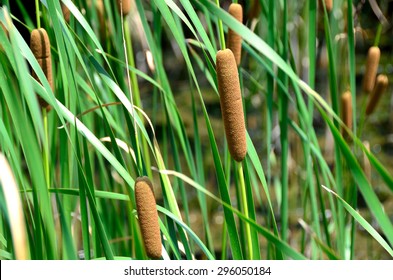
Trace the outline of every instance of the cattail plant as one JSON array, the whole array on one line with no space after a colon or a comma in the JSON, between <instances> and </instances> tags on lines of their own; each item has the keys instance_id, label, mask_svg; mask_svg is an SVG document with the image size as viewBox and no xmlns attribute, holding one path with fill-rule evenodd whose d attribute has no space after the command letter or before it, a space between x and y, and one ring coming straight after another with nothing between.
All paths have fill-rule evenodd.
<instances>
[{"instance_id":1,"label":"cattail plant","mask_svg":"<svg viewBox=\"0 0 393 280\"><path fill-rule=\"evenodd\" d=\"M341 97L341 103L342 115L341 113L342 120L346 126L349 130L352 130L352 102L351 93L350 91L346 91ZM344 137L348 137L348 133L347 133L346 129L343 128L342 133Z\"/></svg>"},{"instance_id":2,"label":"cattail plant","mask_svg":"<svg viewBox=\"0 0 393 280\"><path fill-rule=\"evenodd\" d=\"M380 74L379 76L378 74L375 84L375 86L369 98L368 103L366 109L366 115L370 115L374 110L381 97L386 90L388 85L388 78L386 75Z\"/></svg>"},{"instance_id":3,"label":"cattail plant","mask_svg":"<svg viewBox=\"0 0 393 280\"><path fill-rule=\"evenodd\" d=\"M33 54L37 60L48 81L48 82L53 90L52 66L51 58L50 43L48 35L45 29L40 28L38 29L34 29L31 34L30 48L31 48ZM45 100L38 96L39 102L41 107L45 108L49 111L51 107ZM40 80L33 70L32 76L38 81Z\"/></svg>"},{"instance_id":4,"label":"cattail plant","mask_svg":"<svg viewBox=\"0 0 393 280\"><path fill-rule=\"evenodd\" d=\"M118 7L119 11L121 11L123 16L125 16L130 12L131 6L131 1L129 0L117 0Z\"/></svg>"},{"instance_id":5,"label":"cattail plant","mask_svg":"<svg viewBox=\"0 0 393 280\"><path fill-rule=\"evenodd\" d=\"M138 177L135 183L135 195L138 217L141 230L147 255L153 259L157 259L161 258L162 250L160 234L160 230L158 220L158 214L156 208L156 202L153 190L153 186L151 182L148 177Z\"/></svg>"},{"instance_id":6,"label":"cattail plant","mask_svg":"<svg viewBox=\"0 0 393 280\"><path fill-rule=\"evenodd\" d=\"M380 57L380 51L379 47L375 46L374 46L369 49L367 57L365 73L364 74L362 87L365 92L370 93L373 89L375 84L375 80L378 68Z\"/></svg>"},{"instance_id":7,"label":"cattail plant","mask_svg":"<svg viewBox=\"0 0 393 280\"><path fill-rule=\"evenodd\" d=\"M241 162L244 158L247 152L245 123L244 118L241 92L236 62L234 55L230 49L217 51L216 60L216 66L218 85L218 89L220 96L220 103L224 122L224 126L228 143L230 153L236 161Z\"/></svg>"},{"instance_id":8,"label":"cattail plant","mask_svg":"<svg viewBox=\"0 0 393 280\"><path fill-rule=\"evenodd\" d=\"M241 46L242 40L241 36L231 29L229 29L228 32L228 48L233 52L236 62L237 66L239 66L241 61ZM228 12L236 19L240 22L242 23L243 19L243 9L241 5L236 3L232 3L229 7L229 8Z\"/></svg>"}]
</instances>

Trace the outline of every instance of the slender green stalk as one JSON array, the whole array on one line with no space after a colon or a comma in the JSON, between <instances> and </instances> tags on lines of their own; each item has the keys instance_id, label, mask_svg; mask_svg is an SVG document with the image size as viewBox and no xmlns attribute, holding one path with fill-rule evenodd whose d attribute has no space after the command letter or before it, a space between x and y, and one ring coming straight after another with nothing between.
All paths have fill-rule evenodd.
<instances>
[{"instance_id":1,"label":"slender green stalk","mask_svg":"<svg viewBox=\"0 0 393 280\"><path fill-rule=\"evenodd\" d=\"M219 19L218 20L219 35L221 48L222 50L226 49L225 37L224 32L222 21L223 20ZM221 7L220 6L219 0L216 0L216 3L217 7Z\"/></svg>"},{"instance_id":2,"label":"slender green stalk","mask_svg":"<svg viewBox=\"0 0 393 280\"><path fill-rule=\"evenodd\" d=\"M41 28L40 13L40 0L35 0L36 17L37 28Z\"/></svg>"},{"instance_id":3,"label":"slender green stalk","mask_svg":"<svg viewBox=\"0 0 393 280\"><path fill-rule=\"evenodd\" d=\"M313 90L315 87L316 62L316 38L317 34L316 30L317 22L317 0L308 0L309 4L308 17L308 33L309 37L308 38L309 64L309 68L308 83ZM309 110L309 114L313 116L313 100L309 98L308 104ZM311 119L312 122L312 118Z\"/></svg>"},{"instance_id":4,"label":"slender green stalk","mask_svg":"<svg viewBox=\"0 0 393 280\"><path fill-rule=\"evenodd\" d=\"M378 26L374 42L374 46L379 46L381 36L383 27L384 26L380 23ZM348 11L349 13L349 8Z\"/></svg>"},{"instance_id":5,"label":"slender green stalk","mask_svg":"<svg viewBox=\"0 0 393 280\"><path fill-rule=\"evenodd\" d=\"M271 185L271 160L270 160L272 148L272 144L271 133L273 126L273 106L274 84L274 76L267 74L267 102L266 131L267 159L268 157L267 168L267 177L268 185ZM274 49L275 35L275 0L269 0L268 26L268 43L271 48ZM273 65L269 60L268 65L273 68Z\"/></svg>"},{"instance_id":6,"label":"slender green stalk","mask_svg":"<svg viewBox=\"0 0 393 280\"><path fill-rule=\"evenodd\" d=\"M129 65L129 61L133 63L132 67L134 67L133 48L132 50L131 38L127 21L122 16L122 26L123 38L125 39L126 65ZM139 91L135 74L134 77L135 81L131 80L134 72L127 71L127 76L128 84L130 91L130 101L133 106L135 101L135 104L139 107L137 103L140 102ZM134 115L132 115L132 122L134 126L134 132L136 147L134 151L136 155L139 172L142 172L143 168L142 158L141 153L139 135ZM135 114L135 110L132 110L132 114Z\"/></svg>"},{"instance_id":7,"label":"slender green stalk","mask_svg":"<svg viewBox=\"0 0 393 280\"><path fill-rule=\"evenodd\" d=\"M279 111L280 125L281 155L281 223L281 235L283 240L287 242L288 234L288 219L289 215L288 210L288 163L287 164L288 156L288 114L288 99L284 91L280 87L279 94ZM287 2L288 1L284 0L283 5L283 18L282 41L283 47L282 51L281 56L286 62L287 59L288 47L287 20ZM287 75L280 70L279 73L279 78L283 83L284 87L288 87L288 79Z\"/></svg>"},{"instance_id":8,"label":"slender green stalk","mask_svg":"<svg viewBox=\"0 0 393 280\"><path fill-rule=\"evenodd\" d=\"M131 36L129 28L129 23L125 19L123 23L124 25L124 29L126 45L127 55L128 60L131 67L135 68L134 52L133 49ZM134 71L129 70L129 74L131 78L131 82L132 92L133 96L130 97L135 104L138 108L142 108L140 96L140 91L139 89L137 77ZM151 164L150 155L147 142L143 137L141 141L143 152L143 159L145 162L146 170L148 177L152 177L151 167L150 169ZM139 117L142 119L143 117L141 113L139 113ZM140 154L140 151L137 152Z\"/></svg>"},{"instance_id":9,"label":"slender green stalk","mask_svg":"<svg viewBox=\"0 0 393 280\"><path fill-rule=\"evenodd\" d=\"M238 177L241 203L240 207L242 212L247 219L249 218L248 209L247 197L246 193L244 177L242 163L240 162L241 163L236 162L236 169ZM248 257L250 260L253 259L253 252L252 239L251 235L250 226L248 222L246 222L245 225L245 236L248 249ZM244 256L246 256L246 252L244 252Z\"/></svg>"}]
</instances>

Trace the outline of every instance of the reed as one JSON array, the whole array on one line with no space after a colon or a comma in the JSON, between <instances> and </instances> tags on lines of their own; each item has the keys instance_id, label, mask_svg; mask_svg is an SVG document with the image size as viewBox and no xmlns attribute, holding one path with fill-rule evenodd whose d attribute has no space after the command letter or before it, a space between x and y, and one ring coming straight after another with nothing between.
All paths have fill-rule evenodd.
<instances>
[{"instance_id":1,"label":"reed","mask_svg":"<svg viewBox=\"0 0 393 280\"><path fill-rule=\"evenodd\" d=\"M366 109L366 115L370 115L374 110L378 103L381 98L381 97L386 90L388 85L388 77L385 75L381 74L379 75L378 75L376 79L375 86L369 98L368 103Z\"/></svg>"},{"instance_id":2,"label":"reed","mask_svg":"<svg viewBox=\"0 0 393 280\"><path fill-rule=\"evenodd\" d=\"M129 0L117 0L118 7L119 11L121 11L123 16L129 15L127 14L130 12L131 6L131 1Z\"/></svg>"},{"instance_id":3,"label":"reed","mask_svg":"<svg viewBox=\"0 0 393 280\"><path fill-rule=\"evenodd\" d=\"M218 88L220 96L220 102L224 124L225 131L230 153L236 161L241 162L244 158L247 152L245 123L244 118L242 99L238 74L237 67L234 55L230 49L217 51L216 60L216 67L218 84Z\"/></svg>"},{"instance_id":4,"label":"reed","mask_svg":"<svg viewBox=\"0 0 393 280\"><path fill-rule=\"evenodd\" d=\"M369 49L367 57L365 73L364 74L362 87L364 91L368 93L372 92L373 89L375 84L375 80L378 68L380 57L380 51L379 47L375 46L374 46Z\"/></svg>"},{"instance_id":5,"label":"reed","mask_svg":"<svg viewBox=\"0 0 393 280\"><path fill-rule=\"evenodd\" d=\"M237 66L239 66L241 61L241 48L242 40L241 36L231 29L229 29L228 32L228 48L233 52L236 62ZM243 19L243 9L241 5L236 3L232 3L229 7L229 8L228 12L236 19L240 22L242 23Z\"/></svg>"},{"instance_id":6,"label":"reed","mask_svg":"<svg viewBox=\"0 0 393 280\"><path fill-rule=\"evenodd\" d=\"M352 102L351 93L350 91L346 91L341 97L341 105L342 115L341 113L342 120L347 128L350 130L352 130ZM348 135L347 130L343 128L342 133L345 139Z\"/></svg>"},{"instance_id":7,"label":"reed","mask_svg":"<svg viewBox=\"0 0 393 280\"><path fill-rule=\"evenodd\" d=\"M158 214L156 208L156 202L153 190L153 186L151 182L148 177L138 177L135 183L135 195L139 222L142 234L147 255L153 259L157 259L161 258L162 252L161 239L160 234L160 230L158 220Z\"/></svg>"},{"instance_id":8,"label":"reed","mask_svg":"<svg viewBox=\"0 0 393 280\"><path fill-rule=\"evenodd\" d=\"M45 29L41 28L32 30L31 36L30 47L33 54L37 60L49 83L53 91L52 65L51 59L50 44L49 38L47 33ZM51 107L45 100L38 96L39 103L42 108L46 108L48 111ZM40 80L37 75L33 70L32 76L38 81Z\"/></svg>"}]
</instances>

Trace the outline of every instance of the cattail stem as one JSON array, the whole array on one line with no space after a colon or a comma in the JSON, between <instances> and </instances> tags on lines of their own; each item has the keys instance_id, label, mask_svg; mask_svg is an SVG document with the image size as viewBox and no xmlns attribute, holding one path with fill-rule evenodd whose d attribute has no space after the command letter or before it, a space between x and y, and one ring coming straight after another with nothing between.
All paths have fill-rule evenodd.
<instances>
[{"instance_id":1,"label":"cattail stem","mask_svg":"<svg viewBox=\"0 0 393 280\"><path fill-rule=\"evenodd\" d=\"M223 26L222 21L221 19L218 19L218 23L219 35L221 47L222 50L226 49L225 38ZM220 9L220 5L219 0L216 0L216 4Z\"/></svg>"},{"instance_id":2,"label":"cattail stem","mask_svg":"<svg viewBox=\"0 0 393 280\"><path fill-rule=\"evenodd\" d=\"M242 163L237 161L235 165L237 173L239 182L240 202L241 202L240 206L240 209L244 216L248 219L249 217L248 210L248 206L245 185L243 170ZM245 229L246 241L248 249L248 259L251 260L253 259L253 251L251 233L250 226L249 224L246 220L244 223ZM246 255L246 252L244 252L244 255Z\"/></svg>"},{"instance_id":3,"label":"cattail stem","mask_svg":"<svg viewBox=\"0 0 393 280\"><path fill-rule=\"evenodd\" d=\"M40 15L40 0L35 0L36 17L37 28L39 28L37 29L41 28Z\"/></svg>"},{"instance_id":4,"label":"cattail stem","mask_svg":"<svg viewBox=\"0 0 393 280\"><path fill-rule=\"evenodd\" d=\"M379 23L376 34L374 42L374 46L377 47L379 46L379 44L382 32L383 25L380 23Z\"/></svg>"},{"instance_id":5,"label":"cattail stem","mask_svg":"<svg viewBox=\"0 0 393 280\"><path fill-rule=\"evenodd\" d=\"M161 258L162 252L161 240L157 209L156 208L156 201L154 196L153 187L151 182L148 177L139 177L135 182L135 189L134 187L138 217L141 230L146 251L148 257L153 259L157 259Z\"/></svg>"},{"instance_id":6,"label":"cattail stem","mask_svg":"<svg viewBox=\"0 0 393 280\"><path fill-rule=\"evenodd\" d=\"M216 66L218 85L218 89L220 96L220 102L225 131L229 149L231 155L236 161L241 162L244 158L247 152L246 135L243 107L239 79L236 62L232 50L226 49L217 52L216 61Z\"/></svg>"}]
</instances>

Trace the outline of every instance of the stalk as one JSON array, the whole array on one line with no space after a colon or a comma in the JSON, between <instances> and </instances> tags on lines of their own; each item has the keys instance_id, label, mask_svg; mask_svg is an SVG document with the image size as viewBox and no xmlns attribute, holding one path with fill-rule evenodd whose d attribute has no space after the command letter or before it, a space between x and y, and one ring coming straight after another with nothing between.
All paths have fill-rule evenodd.
<instances>
[{"instance_id":1,"label":"stalk","mask_svg":"<svg viewBox=\"0 0 393 280\"><path fill-rule=\"evenodd\" d=\"M218 23L219 33L221 48L222 50L226 49L225 38L223 26L222 21L221 19L218 19ZM221 7L220 6L219 0L216 0L216 3L217 7Z\"/></svg>"},{"instance_id":2,"label":"stalk","mask_svg":"<svg viewBox=\"0 0 393 280\"><path fill-rule=\"evenodd\" d=\"M238 177L239 182L240 200L241 200L240 209L241 211L247 219L249 218L248 209L247 197L246 193L244 177L242 163L240 162L236 162L236 170ZM253 258L253 251L251 233L250 226L248 222L245 222L246 241L249 249L248 253L248 257L251 261ZM246 252L244 252L244 256L246 256Z\"/></svg>"}]
</instances>

